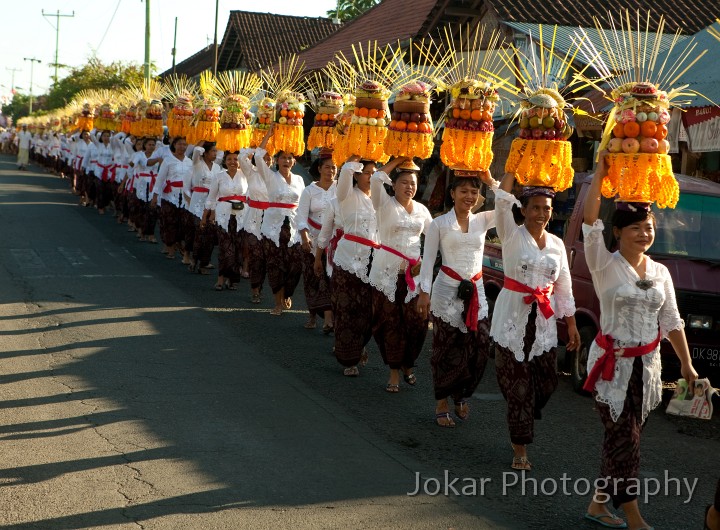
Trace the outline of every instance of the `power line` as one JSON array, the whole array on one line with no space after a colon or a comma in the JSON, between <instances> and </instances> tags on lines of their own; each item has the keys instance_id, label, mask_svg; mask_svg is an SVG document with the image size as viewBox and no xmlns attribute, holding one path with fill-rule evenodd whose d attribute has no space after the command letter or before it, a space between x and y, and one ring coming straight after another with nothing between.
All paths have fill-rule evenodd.
<instances>
[{"instance_id":1,"label":"power line","mask_svg":"<svg viewBox=\"0 0 720 530\"><path fill-rule=\"evenodd\" d=\"M95 51L96 55L102 45L107 34L113 22L120 5L121 1L122 0L118 0L117 4L109 23L102 37L100 42L96 48Z\"/></svg>"}]
</instances>

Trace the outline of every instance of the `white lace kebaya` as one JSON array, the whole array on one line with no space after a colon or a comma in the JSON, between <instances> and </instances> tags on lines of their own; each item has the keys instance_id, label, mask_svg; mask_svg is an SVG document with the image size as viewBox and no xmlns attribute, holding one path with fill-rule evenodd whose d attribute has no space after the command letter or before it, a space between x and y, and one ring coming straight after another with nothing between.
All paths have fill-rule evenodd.
<instances>
[{"instance_id":1,"label":"white lace kebaya","mask_svg":"<svg viewBox=\"0 0 720 530\"><path fill-rule=\"evenodd\" d=\"M566 252L563 241L550 233L545 232L545 247L541 250L524 225L519 226L515 223L512 212L512 204L520 206L520 202L511 194L499 188L495 193L495 207L497 231L502 243L503 268L505 276L532 288L545 289L552 285L554 290L549 298L554 314L547 320L539 309L536 318L536 335L528 357L528 361L557 346L556 318L575 315L575 306ZM503 288L499 294L494 307L490 333L495 342L513 352L517 361L522 362L525 356L523 350L525 330L532 306L524 302L525 293L517 292Z\"/></svg>"},{"instance_id":2,"label":"white lace kebaya","mask_svg":"<svg viewBox=\"0 0 720 530\"><path fill-rule=\"evenodd\" d=\"M364 168L363 164L359 162L346 162L342 167L338 178L336 194L339 205L339 223L336 215L336 223L343 227L345 233L376 241L376 222L375 211L370 197L353 185L353 177L355 172L362 172ZM343 237L339 242L334 257L334 265L355 275L366 283L369 283L368 270L372 247L351 241Z\"/></svg>"},{"instance_id":3,"label":"white lace kebaya","mask_svg":"<svg viewBox=\"0 0 720 530\"><path fill-rule=\"evenodd\" d=\"M328 277L332 277L333 266L333 262L329 257L334 254L335 248L328 249L333 242L334 238L339 237L338 231L343 231L342 226L338 224L340 221L339 204L336 195L330 201L322 216L321 224L322 226L315 242L318 248L326 251L326 270Z\"/></svg>"},{"instance_id":4,"label":"white lace kebaya","mask_svg":"<svg viewBox=\"0 0 720 530\"><path fill-rule=\"evenodd\" d=\"M652 343L658 337L658 330L665 339L671 331L684 328L684 323L679 314L676 302L673 283L667 268L646 256L645 280L651 281L652 285L645 290L636 284L641 279L635 270L619 252L611 253L606 249L602 232L604 227L601 220L596 220L592 226L583 224L585 256L593 281L593 285L601 306L600 321L602 334L613 336L617 348L641 346ZM635 358L616 358L613 378L609 381L599 378L595 386L598 401L609 405L612 419L616 421L622 412ZM642 356L643 370L643 388L642 421L660 403L662 390L660 345L650 353ZM589 372L604 352L594 340L590 348L587 368Z\"/></svg>"},{"instance_id":5,"label":"white lace kebaya","mask_svg":"<svg viewBox=\"0 0 720 530\"><path fill-rule=\"evenodd\" d=\"M412 212L408 213L404 206L386 192L383 184L393 184L386 172L378 171L371 176L371 199L375 210L378 229L378 238L380 243L397 251L410 258L419 259L421 252L420 235L428 229L432 221L432 216L426 207L417 201L412 200ZM382 248L374 251L373 260L369 277L370 283L394 303L398 274L404 274L408 265L408 261ZM409 285L405 302L409 301L420 293L418 284L412 291Z\"/></svg>"},{"instance_id":6,"label":"white lace kebaya","mask_svg":"<svg viewBox=\"0 0 720 530\"><path fill-rule=\"evenodd\" d=\"M183 191L185 198L186 209L201 220L206 206L206 200L212 183L223 170L219 165L213 162L210 168L204 160L203 155L205 151L203 147L195 147L192 154L193 170L191 174L186 176L184 182ZM186 201L189 196L190 200ZM204 189L209 191L202 191Z\"/></svg>"},{"instance_id":7,"label":"white lace kebaya","mask_svg":"<svg viewBox=\"0 0 720 530\"><path fill-rule=\"evenodd\" d=\"M256 167L250 162L248 156L254 155L255 149L241 149L238 158L240 167L247 180L248 186L246 194L249 201L246 206L246 212L244 213L243 228L246 232L252 234L259 240L262 238L261 230L264 211L263 209L254 207L250 204L250 201L269 202L267 188L262 178L259 174Z\"/></svg>"},{"instance_id":8,"label":"white lace kebaya","mask_svg":"<svg viewBox=\"0 0 720 530\"><path fill-rule=\"evenodd\" d=\"M235 212L236 220L236 231L240 231L243 227L243 217L247 209L246 207L240 210L233 210L231 202L218 200L224 197L239 196L245 195L247 188L247 181L242 171L238 170L233 178L223 169L213 180L211 184L205 205L206 209L215 211L215 220L217 225L227 232L231 215Z\"/></svg>"},{"instance_id":9,"label":"white lace kebaya","mask_svg":"<svg viewBox=\"0 0 720 530\"><path fill-rule=\"evenodd\" d=\"M297 213L297 227L299 232L305 229L309 231L312 241L312 252L314 256L317 247L317 241L322 225L322 219L323 213L329 206L331 200L335 197L336 189L336 184L334 181L327 190L320 187L315 181L304 189L300 197Z\"/></svg>"},{"instance_id":10,"label":"white lace kebaya","mask_svg":"<svg viewBox=\"0 0 720 530\"><path fill-rule=\"evenodd\" d=\"M254 157L258 172L266 184L270 203L295 204L293 208L270 207L265 211L261 228L262 235L272 241L279 247L279 239L281 230L286 217L290 220L290 236L288 247L300 242L300 238L298 233L296 216L299 199L305 185L301 176L291 173L291 180L290 185L279 172L270 169L263 158L267 150L260 148L256 148Z\"/></svg>"},{"instance_id":11,"label":"white lace kebaya","mask_svg":"<svg viewBox=\"0 0 720 530\"><path fill-rule=\"evenodd\" d=\"M441 252L443 265L449 267L464 279L470 279L482 270L484 245L487 231L495 226L495 211L488 211L469 215L468 233L463 233L458 223L455 210L452 209L447 213L434 219L426 233L422 267L420 274L420 289L424 292L431 294L431 311L433 315L464 333L468 331L462 315L465 303L458 296L458 287L460 282L451 278L441 271L433 284L432 277L438 248ZM488 317L488 307L482 277L475 281L479 302L478 321Z\"/></svg>"}]
</instances>

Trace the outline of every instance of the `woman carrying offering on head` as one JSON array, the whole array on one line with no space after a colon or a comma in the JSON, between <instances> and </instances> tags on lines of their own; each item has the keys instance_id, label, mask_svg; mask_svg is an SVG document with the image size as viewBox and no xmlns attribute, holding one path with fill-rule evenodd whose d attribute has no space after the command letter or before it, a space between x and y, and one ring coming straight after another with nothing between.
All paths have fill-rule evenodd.
<instances>
[{"instance_id":1,"label":"woman carrying offering on head","mask_svg":"<svg viewBox=\"0 0 720 530\"><path fill-rule=\"evenodd\" d=\"M482 262L486 232L495 226L495 212L491 210L474 214L473 210L479 202L482 181L497 190L497 184L487 172L456 172L450 187L452 209L447 213L434 219L426 235L420 279L420 293L417 306L423 316L433 313L433 349L431 364L436 405L435 415L437 424L442 427L454 427L455 423L450 415L448 399L453 398L455 416L463 421L469 417L469 408L466 401L474 392L484 373L488 358L489 342L488 308L482 278ZM438 249L442 258L442 266L434 284L432 278Z\"/></svg>"},{"instance_id":2,"label":"woman carrying offering on head","mask_svg":"<svg viewBox=\"0 0 720 530\"><path fill-rule=\"evenodd\" d=\"M398 157L374 173L371 179L371 198L377 219L379 246L375 250L369 278L373 288L373 335L385 363L390 369L386 392L399 393L400 373L408 384L413 385L417 382L414 370L415 362L422 350L428 327L428 315L418 311L417 302L418 288L415 279L420 269L421 244L420 237L430 226L432 218L427 208L413 199L417 191L417 173L419 169L409 158ZM384 184L392 185L394 196L390 196L385 189Z\"/></svg>"},{"instance_id":3,"label":"woman carrying offering on head","mask_svg":"<svg viewBox=\"0 0 720 530\"><path fill-rule=\"evenodd\" d=\"M602 445L600 477L610 479L607 488L596 492L585 517L607 527L639 529L650 527L641 516L636 495L628 491L628 487L639 474L641 432L648 414L660 403L662 390L660 344L661 339L668 338L681 364L681 372L691 389L697 375L692 364L682 321L677 308L673 283L667 268L645 255L655 239L656 221L648 203L618 202L612 221L612 230L619 249L612 254L605 246L603 232L604 226L599 217L602 182L607 173L606 152L600 152L598 165L585 201L583 232L586 261L592 276L594 288L600 302L600 331L590 347L587 369L589 373L584 389L593 393L605 432ZM606 504L611 501L615 508L621 507L627 517L627 523L610 512Z\"/></svg>"},{"instance_id":4,"label":"woman carrying offering on head","mask_svg":"<svg viewBox=\"0 0 720 530\"><path fill-rule=\"evenodd\" d=\"M575 307L566 252L563 240L545 230L552 215L552 200L555 194L552 188L529 186L524 188L519 202L511 193L515 176L511 173L506 173L495 197L495 218L498 235L501 240L505 280L494 307L490 335L496 344L495 357L498 382L507 403L507 419L514 456L511 465L512 469L529 471L533 466L528 459L526 447L534 441L534 425L557 386L556 360L557 334L556 319L564 317L568 327L568 350L574 350L579 346L580 340L575 321ZM515 223L512 210L513 205L519 206L524 220L520 227Z\"/></svg>"}]
</instances>

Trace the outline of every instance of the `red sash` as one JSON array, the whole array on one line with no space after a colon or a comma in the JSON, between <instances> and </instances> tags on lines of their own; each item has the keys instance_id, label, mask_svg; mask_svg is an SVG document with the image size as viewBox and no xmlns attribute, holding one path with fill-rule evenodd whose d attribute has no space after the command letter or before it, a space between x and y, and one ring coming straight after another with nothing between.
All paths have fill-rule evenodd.
<instances>
[{"instance_id":1,"label":"red sash","mask_svg":"<svg viewBox=\"0 0 720 530\"><path fill-rule=\"evenodd\" d=\"M322 225L316 222L312 219L309 216L308 219L308 224L317 230L321 230L322 229Z\"/></svg>"},{"instance_id":2,"label":"red sash","mask_svg":"<svg viewBox=\"0 0 720 530\"><path fill-rule=\"evenodd\" d=\"M297 204L285 203L280 203L260 201L256 201L248 198L247 202L249 206L258 209L262 210L266 210L270 208L283 208L292 209L297 207Z\"/></svg>"},{"instance_id":3,"label":"red sash","mask_svg":"<svg viewBox=\"0 0 720 530\"><path fill-rule=\"evenodd\" d=\"M415 290L416 286L412 273L412 268L420 261L419 258L411 258L405 255L393 248L383 244L374 242L374 241L358 236L350 234L344 234L344 238L357 243L377 249L382 249L408 262L405 272L405 278L409 289L413 291Z\"/></svg>"},{"instance_id":4,"label":"red sash","mask_svg":"<svg viewBox=\"0 0 720 530\"><path fill-rule=\"evenodd\" d=\"M640 346L623 348L614 348L614 339L609 335L603 335L600 331L595 338L595 342L604 350L603 354L597 361L589 374L583 387L583 389L589 392L593 391L597 382L600 377L606 381L612 380L614 374L616 359L616 352L621 352L621 356L628 358L641 356L650 353L656 349L660 342L661 338L660 331L654 341L648 344Z\"/></svg>"},{"instance_id":5,"label":"red sash","mask_svg":"<svg viewBox=\"0 0 720 530\"><path fill-rule=\"evenodd\" d=\"M190 190L193 192L204 193L209 193L209 188L203 187L194 187Z\"/></svg>"},{"instance_id":6,"label":"red sash","mask_svg":"<svg viewBox=\"0 0 720 530\"><path fill-rule=\"evenodd\" d=\"M113 169L113 164L105 165L98 163L97 164L101 169L102 167L102 173L100 177L103 182L110 180L111 173L111 169ZM112 176L113 180L114 180L114 175Z\"/></svg>"},{"instance_id":7,"label":"red sash","mask_svg":"<svg viewBox=\"0 0 720 530\"><path fill-rule=\"evenodd\" d=\"M482 270L469 279L473 285L473 292L468 309L465 321L466 327L472 331L477 331L477 325L479 310L479 297L476 282L478 280L482 277ZM441 267L441 271L451 278L457 281L462 281L463 279L458 273L449 267L442 265Z\"/></svg>"},{"instance_id":8,"label":"red sash","mask_svg":"<svg viewBox=\"0 0 720 530\"><path fill-rule=\"evenodd\" d=\"M529 294L522 299L527 304L531 304L537 300L539 310L547 320L555 314L551 306L549 297L553 291L553 284L542 290L538 288L533 289L526 285L506 276L505 275L503 287L510 291Z\"/></svg>"},{"instance_id":9,"label":"red sash","mask_svg":"<svg viewBox=\"0 0 720 530\"><path fill-rule=\"evenodd\" d=\"M217 201L220 202L239 201L246 202L247 200L246 196L240 195L230 195L232 196L227 196L218 198Z\"/></svg>"},{"instance_id":10,"label":"red sash","mask_svg":"<svg viewBox=\"0 0 720 530\"><path fill-rule=\"evenodd\" d=\"M338 242L342 239L344 235L344 231L341 229L337 229L335 233L329 242L326 252L328 261L333 268L334 266L334 256L337 249Z\"/></svg>"},{"instance_id":11,"label":"red sash","mask_svg":"<svg viewBox=\"0 0 720 530\"><path fill-rule=\"evenodd\" d=\"M164 193L170 193L172 188L182 188L183 186L183 182L181 181L166 181L165 186L163 190Z\"/></svg>"}]
</instances>

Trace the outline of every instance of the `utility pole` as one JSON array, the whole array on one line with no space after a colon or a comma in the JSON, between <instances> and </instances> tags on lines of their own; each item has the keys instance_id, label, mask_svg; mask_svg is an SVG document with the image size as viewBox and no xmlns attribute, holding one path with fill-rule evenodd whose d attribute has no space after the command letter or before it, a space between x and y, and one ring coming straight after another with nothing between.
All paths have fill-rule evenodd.
<instances>
[{"instance_id":1,"label":"utility pole","mask_svg":"<svg viewBox=\"0 0 720 530\"><path fill-rule=\"evenodd\" d=\"M174 36L173 46L172 51L172 73L175 74L176 62L176 47L177 29L177 25L178 17L175 17Z\"/></svg>"},{"instance_id":2,"label":"utility pole","mask_svg":"<svg viewBox=\"0 0 720 530\"><path fill-rule=\"evenodd\" d=\"M214 43L214 64L213 75L217 77L218 55L218 43L217 39L218 27L218 18L219 0L216 0L215 13L215 20Z\"/></svg>"},{"instance_id":3,"label":"utility pole","mask_svg":"<svg viewBox=\"0 0 720 530\"><path fill-rule=\"evenodd\" d=\"M146 10L145 33L145 55L144 64L145 68L144 71L145 83L149 85L150 77L150 0L144 0L146 4Z\"/></svg>"},{"instance_id":4,"label":"utility pole","mask_svg":"<svg viewBox=\"0 0 720 530\"><path fill-rule=\"evenodd\" d=\"M58 60L59 38L59 21L61 17L67 17L71 18L74 17L74 10L71 15L66 14L62 14L58 11L54 14L45 14L43 9L41 14L45 17L56 17L56 27L55 25L56 35L55 60L54 65L55 70L54 77L54 86L57 85L58 79Z\"/></svg>"},{"instance_id":5,"label":"utility pole","mask_svg":"<svg viewBox=\"0 0 720 530\"><path fill-rule=\"evenodd\" d=\"M6 66L6 70L11 71L12 73L11 89L11 93L14 94L15 90L14 80L15 76L15 72L19 71L23 71L21 69L17 68L7 68Z\"/></svg>"},{"instance_id":6,"label":"utility pole","mask_svg":"<svg viewBox=\"0 0 720 530\"><path fill-rule=\"evenodd\" d=\"M35 58L24 58L25 61L31 61L31 75L30 80L29 103L29 113L32 114L33 96L33 68L35 62L40 63L42 62Z\"/></svg>"}]
</instances>

